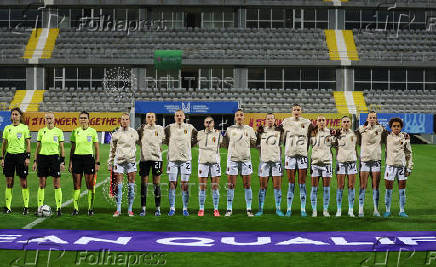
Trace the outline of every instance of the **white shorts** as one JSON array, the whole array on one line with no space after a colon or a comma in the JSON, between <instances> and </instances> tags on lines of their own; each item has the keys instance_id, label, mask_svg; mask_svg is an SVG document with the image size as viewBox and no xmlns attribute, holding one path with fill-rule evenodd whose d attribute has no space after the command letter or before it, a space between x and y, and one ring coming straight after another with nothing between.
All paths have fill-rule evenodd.
<instances>
[{"instance_id":1,"label":"white shorts","mask_svg":"<svg viewBox=\"0 0 436 267\"><path fill-rule=\"evenodd\" d=\"M403 180L407 180L407 177L405 176L406 168L404 167L393 166L387 165L386 167L384 179L390 181L394 181L397 176L399 181Z\"/></svg>"},{"instance_id":2,"label":"white shorts","mask_svg":"<svg viewBox=\"0 0 436 267\"><path fill-rule=\"evenodd\" d=\"M219 163L209 164L200 164L199 162L198 167L198 177L205 178L211 177L220 177L221 175L221 167Z\"/></svg>"},{"instance_id":3,"label":"white shorts","mask_svg":"<svg viewBox=\"0 0 436 267\"><path fill-rule=\"evenodd\" d=\"M169 181L173 182L177 181L178 174L180 174L181 180L182 181L189 181L190 176L191 172L191 162L189 161L184 162L178 161L169 161L167 165L167 173L169 177Z\"/></svg>"},{"instance_id":4,"label":"white shorts","mask_svg":"<svg viewBox=\"0 0 436 267\"><path fill-rule=\"evenodd\" d=\"M247 175L251 175L253 171L252 168L252 163L249 161L241 162L237 162L229 160L227 162L227 170L226 174L229 175L238 175L239 173L244 176Z\"/></svg>"},{"instance_id":5,"label":"white shorts","mask_svg":"<svg viewBox=\"0 0 436 267\"><path fill-rule=\"evenodd\" d=\"M137 171L136 162L132 163L124 162L125 163L117 164L115 162L114 167L114 171L115 173L124 174L132 173Z\"/></svg>"},{"instance_id":6,"label":"white shorts","mask_svg":"<svg viewBox=\"0 0 436 267\"><path fill-rule=\"evenodd\" d=\"M282 176L282 166L281 162L262 162L262 160L259 164L259 166L258 173L259 177L265 177L274 176L272 177Z\"/></svg>"},{"instance_id":7,"label":"white shorts","mask_svg":"<svg viewBox=\"0 0 436 267\"><path fill-rule=\"evenodd\" d=\"M381 161L370 161L362 162L361 160L360 165L360 171L363 172L380 172L381 170Z\"/></svg>"},{"instance_id":8,"label":"white shorts","mask_svg":"<svg viewBox=\"0 0 436 267\"><path fill-rule=\"evenodd\" d=\"M312 163L311 168L311 177L332 177L332 165L313 165Z\"/></svg>"},{"instance_id":9,"label":"white shorts","mask_svg":"<svg viewBox=\"0 0 436 267\"><path fill-rule=\"evenodd\" d=\"M285 169L292 169L290 170L298 169L300 170L309 168L308 167L308 158L306 157L295 157L285 156Z\"/></svg>"},{"instance_id":10,"label":"white shorts","mask_svg":"<svg viewBox=\"0 0 436 267\"><path fill-rule=\"evenodd\" d=\"M340 163L342 162L337 162L336 165L336 174L347 175L353 174L357 174L357 163L355 162L348 162Z\"/></svg>"}]
</instances>

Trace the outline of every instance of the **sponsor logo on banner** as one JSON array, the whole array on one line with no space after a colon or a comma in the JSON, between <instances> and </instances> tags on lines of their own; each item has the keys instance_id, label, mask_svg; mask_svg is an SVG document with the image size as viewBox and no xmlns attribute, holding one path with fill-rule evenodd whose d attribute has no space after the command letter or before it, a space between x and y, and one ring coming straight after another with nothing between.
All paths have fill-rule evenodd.
<instances>
[{"instance_id":1,"label":"sponsor logo on banner","mask_svg":"<svg viewBox=\"0 0 436 267\"><path fill-rule=\"evenodd\" d=\"M18 229L0 229L0 249L29 250L49 250L53 247L57 250L65 250L98 251L102 250L121 251L181 252L316 252L399 251L405 250L420 251L429 251L436 250L436 231L387 231L375 232L371 231L363 232L344 231L328 232L204 232L198 231L192 232L113 231L34 229L30 230Z\"/></svg>"},{"instance_id":2,"label":"sponsor logo on banner","mask_svg":"<svg viewBox=\"0 0 436 267\"><path fill-rule=\"evenodd\" d=\"M122 113L90 113L89 125L97 131L112 131L116 127L120 125ZM69 132L80 126L78 116L79 118L79 112L55 112L55 126L59 128L63 131ZM37 131L45 126L44 112L25 112L25 121L28 126L30 131Z\"/></svg>"},{"instance_id":3,"label":"sponsor logo on banner","mask_svg":"<svg viewBox=\"0 0 436 267\"><path fill-rule=\"evenodd\" d=\"M429 134L433 134L434 130L434 121L433 114L411 113L377 113L377 118L379 123L389 131L391 130L388 124L391 118L398 117L402 119L404 123L404 128L401 130L408 133L417 134L422 133ZM360 125L363 125L366 121L369 113L360 113Z\"/></svg>"},{"instance_id":4,"label":"sponsor logo on banner","mask_svg":"<svg viewBox=\"0 0 436 267\"><path fill-rule=\"evenodd\" d=\"M341 118L344 116L348 116L351 118L351 114L341 113L304 113L301 117L311 120L314 125L316 125L316 121L317 117L321 115L326 118L326 127L329 128L336 128L334 129L340 128L341 124ZM266 113L245 113L244 119L244 123L252 127L256 130L258 126L263 125L264 127L265 123ZM291 117L291 113L275 113L276 125L280 125L285 118Z\"/></svg>"}]
</instances>

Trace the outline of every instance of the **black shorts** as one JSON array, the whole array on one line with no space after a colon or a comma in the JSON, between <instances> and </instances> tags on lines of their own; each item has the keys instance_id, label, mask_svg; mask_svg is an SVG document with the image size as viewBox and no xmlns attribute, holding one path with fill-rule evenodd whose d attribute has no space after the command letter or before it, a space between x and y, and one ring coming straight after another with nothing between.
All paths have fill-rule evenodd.
<instances>
[{"instance_id":1,"label":"black shorts","mask_svg":"<svg viewBox=\"0 0 436 267\"><path fill-rule=\"evenodd\" d=\"M162 173L162 168L163 166L162 161L141 161L139 164L139 170L140 168L139 175L142 177L149 176L150 170L151 169L152 171L152 175L155 176L160 176Z\"/></svg>"},{"instance_id":2,"label":"black shorts","mask_svg":"<svg viewBox=\"0 0 436 267\"><path fill-rule=\"evenodd\" d=\"M7 153L5 157L4 162L3 174L7 177L14 177L14 173L21 178L26 178L28 174L28 166L25 165L26 155L25 153L15 154L11 154Z\"/></svg>"},{"instance_id":3,"label":"black shorts","mask_svg":"<svg viewBox=\"0 0 436 267\"><path fill-rule=\"evenodd\" d=\"M75 174L95 174L95 160L93 156L89 154L90 155L73 155L72 160L72 173Z\"/></svg>"},{"instance_id":4,"label":"black shorts","mask_svg":"<svg viewBox=\"0 0 436 267\"><path fill-rule=\"evenodd\" d=\"M37 158L37 176L40 177L60 177L60 159L59 155L41 155L39 154Z\"/></svg>"}]
</instances>

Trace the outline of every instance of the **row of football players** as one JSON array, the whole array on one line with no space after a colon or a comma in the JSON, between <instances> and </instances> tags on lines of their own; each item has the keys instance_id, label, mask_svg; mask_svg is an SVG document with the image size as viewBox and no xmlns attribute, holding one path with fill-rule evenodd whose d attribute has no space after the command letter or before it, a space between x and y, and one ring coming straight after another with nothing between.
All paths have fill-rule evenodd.
<instances>
[{"instance_id":1,"label":"row of football players","mask_svg":"<svg viewBox=\"0 0 436 267\"><path fill-rule=\"evenodd\" d=\"M311 198L313 213L316 217L316 200L319 177L323 177L324 197L324 215L328 216L328 208L330 193L330 179L332 175L332 160L331 147L337 145L337 177L338 181L337 200L339 217L345 178L349 178L349 215L353 217L352 206L354 199L354 183L356 172L356 141L361 135L361 186L359 194L359 215L363 217L363 207L366 184L370 174L373 181L374 215L378 215L378 185L380 177L381 144L385 135L387 144L386 193L386 216L390 216L390 202L394 178L398 176L400 192L400 216L407 216L404 212L406 179L412 168L410 142L407 134L400 133L403 123L400 119L394 119L390 122L393 132L386 136L386 132L377 122L376 113L370 113L368 123L355 133L350 130L350 119L345 116L342 120L342 129L337 132L326 129L325 118L319 116L316 127L308 120L301 117L301 106L295 104L292 109L292 117L284 120L283 125L275 126L274 114L267 114L266 127L259 127L257 135L251 127L243 124L245 114L239 109L235 114L235 125L229 127L224 135L214 129L213 117L205 118L205 129L198 132L192 125L184 123L185 116L182 110L175 112L175 123L164 128L155 124L155 114L149 112L146 116L146 123L137 131L129 127L130 121L128 113L121 117L121 127L113 133L108 164L108 169L115 172L118 182L117 210L113 216L120 216L121 209L123 173L128 173L129 189L129 202L128 215L133 216L132 210L136 171L136 142L141 145L141 160L139 165L141 180L141 215L145 215L147 186L150 168L152 172L156 209L155 215L160 215L160 177L162 170L162 156L161 147L163 143L168 144L168 160L167 171L170 183L169 196L170 216L175 214L175 191L178 176L180 174L184 215L189 215L187 208L189 199L188 183L191 172L191 147L198 142L199 150L198 176L200 186L199 195L200 209L197 215L204 216L205 189L208 177L212 177L214 215L219 217L218 206L219 196L218 185L221 174L219 146L228 146L227 177L227 216L231 216L235 185L238 174L242 175L248 216L252 216L251 207L252 194L250 176L252 172L250 146L260 147L260 157L259 172L261 188L259 192L259 211L256 215L262 215L268 177L273 176L275 201L278 215L284 215L280 210L282 169L281 164L281 143L285 143L285 167L289 181L287 210L286 215L290 217L295 185L295 176L298 171L302 216L306 216L305 206L306 196L305 180L308 161L307 156L308 144L312 145L311 165L312 169L312 187ZM73 215L77 215L82 176L84 176L88 190L88 215L94 215L93 207L95 192L95 173L99 168L99 149L96 131L89 126L89 114L83 111L79 117L80 126L72 132L71 140L72 144L69 166L69 170L73 175L74 190L73 199L74 208ZM16 107L11 113L12 124L4 129L1 163L7 183L5 212L10 213L14 172L21 178L24 206L24 215L28 213L29 194L26 179L30 156L30 134L27 126L21 123L22 112ZM38 141L33 170L37 170L40 183L38 190L38 206L42 206L44 199L44 191L47 176L53 176L57 214L61 215L62 192L60 186L60 171L64 169L63 132L54 126L54 113L47 113L45 117L47 126L38 132Z\"/></svg>"},{"instance_id":2,"label":"row of football players","mask_svg":"<svg viewBox=\"0 0 436 267\"><path fill-rule=\"evenodd\" d=\"M178 176L180 176L182 193L183 215L187 216L189 197L188 182L191 175L191 147L197 143L199 150L198 160L199 194L199 216L203 216L207 181L211 176L214 215L218 217L219 192L218 188L221 172L219 147L228 147L227 158L227 207L226 216L231 216L235 187L238 174L242 177L248 216L253 216L251 207L252 197L251 182L252 166L250 148L257 147L260 151L260 161L258 173L260 179L259 210L255 215L262 216L267 185L269 176L273 178L276 214L280 216L284 215L280 209L281 201L281 181L282 177L281 146L284 142L285 167L289 183L286 216L291 216L295 187L295 178L297 174L300 189L301 215L306 216L306 179L308 164L308 147L312 146L311 163L312 190L310 195L312 207L312 216L317 216L317 193L319 177L323 179L323 216L329 216L330 182L332 175L332 147L336 147L336 175L338 180L337 201L337 216L341 216L342 195L346 179L348 179L349 197L349 216L353 216L354 194L354 187L357 171L357 143L361 146L361 168L359 198L359 216L364 216L364 201L366 185L370 176L373 183L374 215L379 216L378 206L382 143L386 143L387 151L385 180L386 188L386 217L390 216L391 199L394 179L398 177L400 196L400 216L408 216L404 211L406 181L413 167L409 135L401 132L403 125L402 119L395 118L390 121L390 125L393 130L390 134L377 122L376 114L370 112L368 122L355 132L351 130L351 120L347 117L342 118L342 127L338 131L326 129L326 118L319 116L315 127L310 120L302 118L302 109L300 105L294 105L292 109L292 117L285 119L281 125L276 126L274 114L267 114L265 127L261 126L256 133L250 126L244 124L244 113L240 109L235 114L235 125L229 127L224 134L214 128L214 121L212 117L205 118L204 123L205 130L197 131L192 125L184 123L185 116L182 110L175 112L175 122L165 128L155 124L155 114L149 112L146 116L146 123L139 128L137 139L141 147L140 174L142 178L141 195L142 210L141 215L145 215L146 186L150 169L152 170L156 207L155 215L160 215L160 176L162 168L161 144L168 144L167 169L170 184L169 193L170 216L175 215L175 192ZM119 173L118 184L120 194L122 194L122 173L129 173L129 204L133 202L134 176L136 169L134 151L136 137L134 129L121 128L114 133L108 165ZM119 194L117 210L113 216L119 216L121 209L121 196ZM128 115L121 119L128 125ZM130 204L128 213L132 213Z\"/></svg>"}]
</instances>

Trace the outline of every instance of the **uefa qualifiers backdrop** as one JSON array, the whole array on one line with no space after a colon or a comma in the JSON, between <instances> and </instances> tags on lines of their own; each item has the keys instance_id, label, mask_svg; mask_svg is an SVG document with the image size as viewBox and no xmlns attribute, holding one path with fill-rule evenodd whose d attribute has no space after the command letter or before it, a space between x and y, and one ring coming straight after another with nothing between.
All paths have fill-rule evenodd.
<instances>
[{"instance_id":1,"label":"uefa qualifiers backdrop","mask_svg":"<svg viewBox=\"0 0 436 267\"><path fill-rule=\"evenodd\" d=\"M391 118L398 117L402 119L404 123L404 127L402 131L413 134L434 134L434 121L433 114L407 113L409 114L399 113L377 113L377 118L379 123L383 126L389 131L391 131L390 127L389 127L388 123ZM363 125L367 119L368 113L360 113L360 125Z\"/></svg>"},{"instance_id":2,"label":"uefa qualifiers backdrop","mask_svg":"<svg viewBox=\"0 0 436 267\"><path fill-rule=\"evenodd\" d=\"M327 121L326 122L326 128L340 128L341 122L341 118L345 116L352 118L351 114L341 113L305 113L301 116L312 121L315 126L317 117L321 115L325 117ZM261 125L265 125L265 120L267 113L245 113L244 119L244 123L252 127L256 130ZM274 113L277 125L281 124L284 119L289 117L292 115L289 113Z\"/></svg>"},{"instance_id":3,"label":"uefa qualifiers backdrop","mask_svg":"<svg viewBox=\"0 0 436 267\"><path fill-rule=\"evenodd\" d=\"M7 125L11 123L10 120L10 115L11 115L10 111L0 111L0 131L4 131L3 130Z\"/></svg>"},{"instance_id":4,"label":"uefa qualifiers backdrop","mask_svg":"<svg viewBox=\"0 0 436 267\"><path fill-rule=\"evenodd\" d=\"M99 132L102 131L111 131L120 125L121 115L124 113L90 113L90 126ZM65 132L70 132L74 129L80 126L79 123L79 112L54 112L55 116L55 126L59 128ZM45 120L44 118L45 112L25 112L25 121L28 126L30 131L37 131L45 126ZM8 124L10 123L8 118Z\"/></svg>"}]
</instances>

